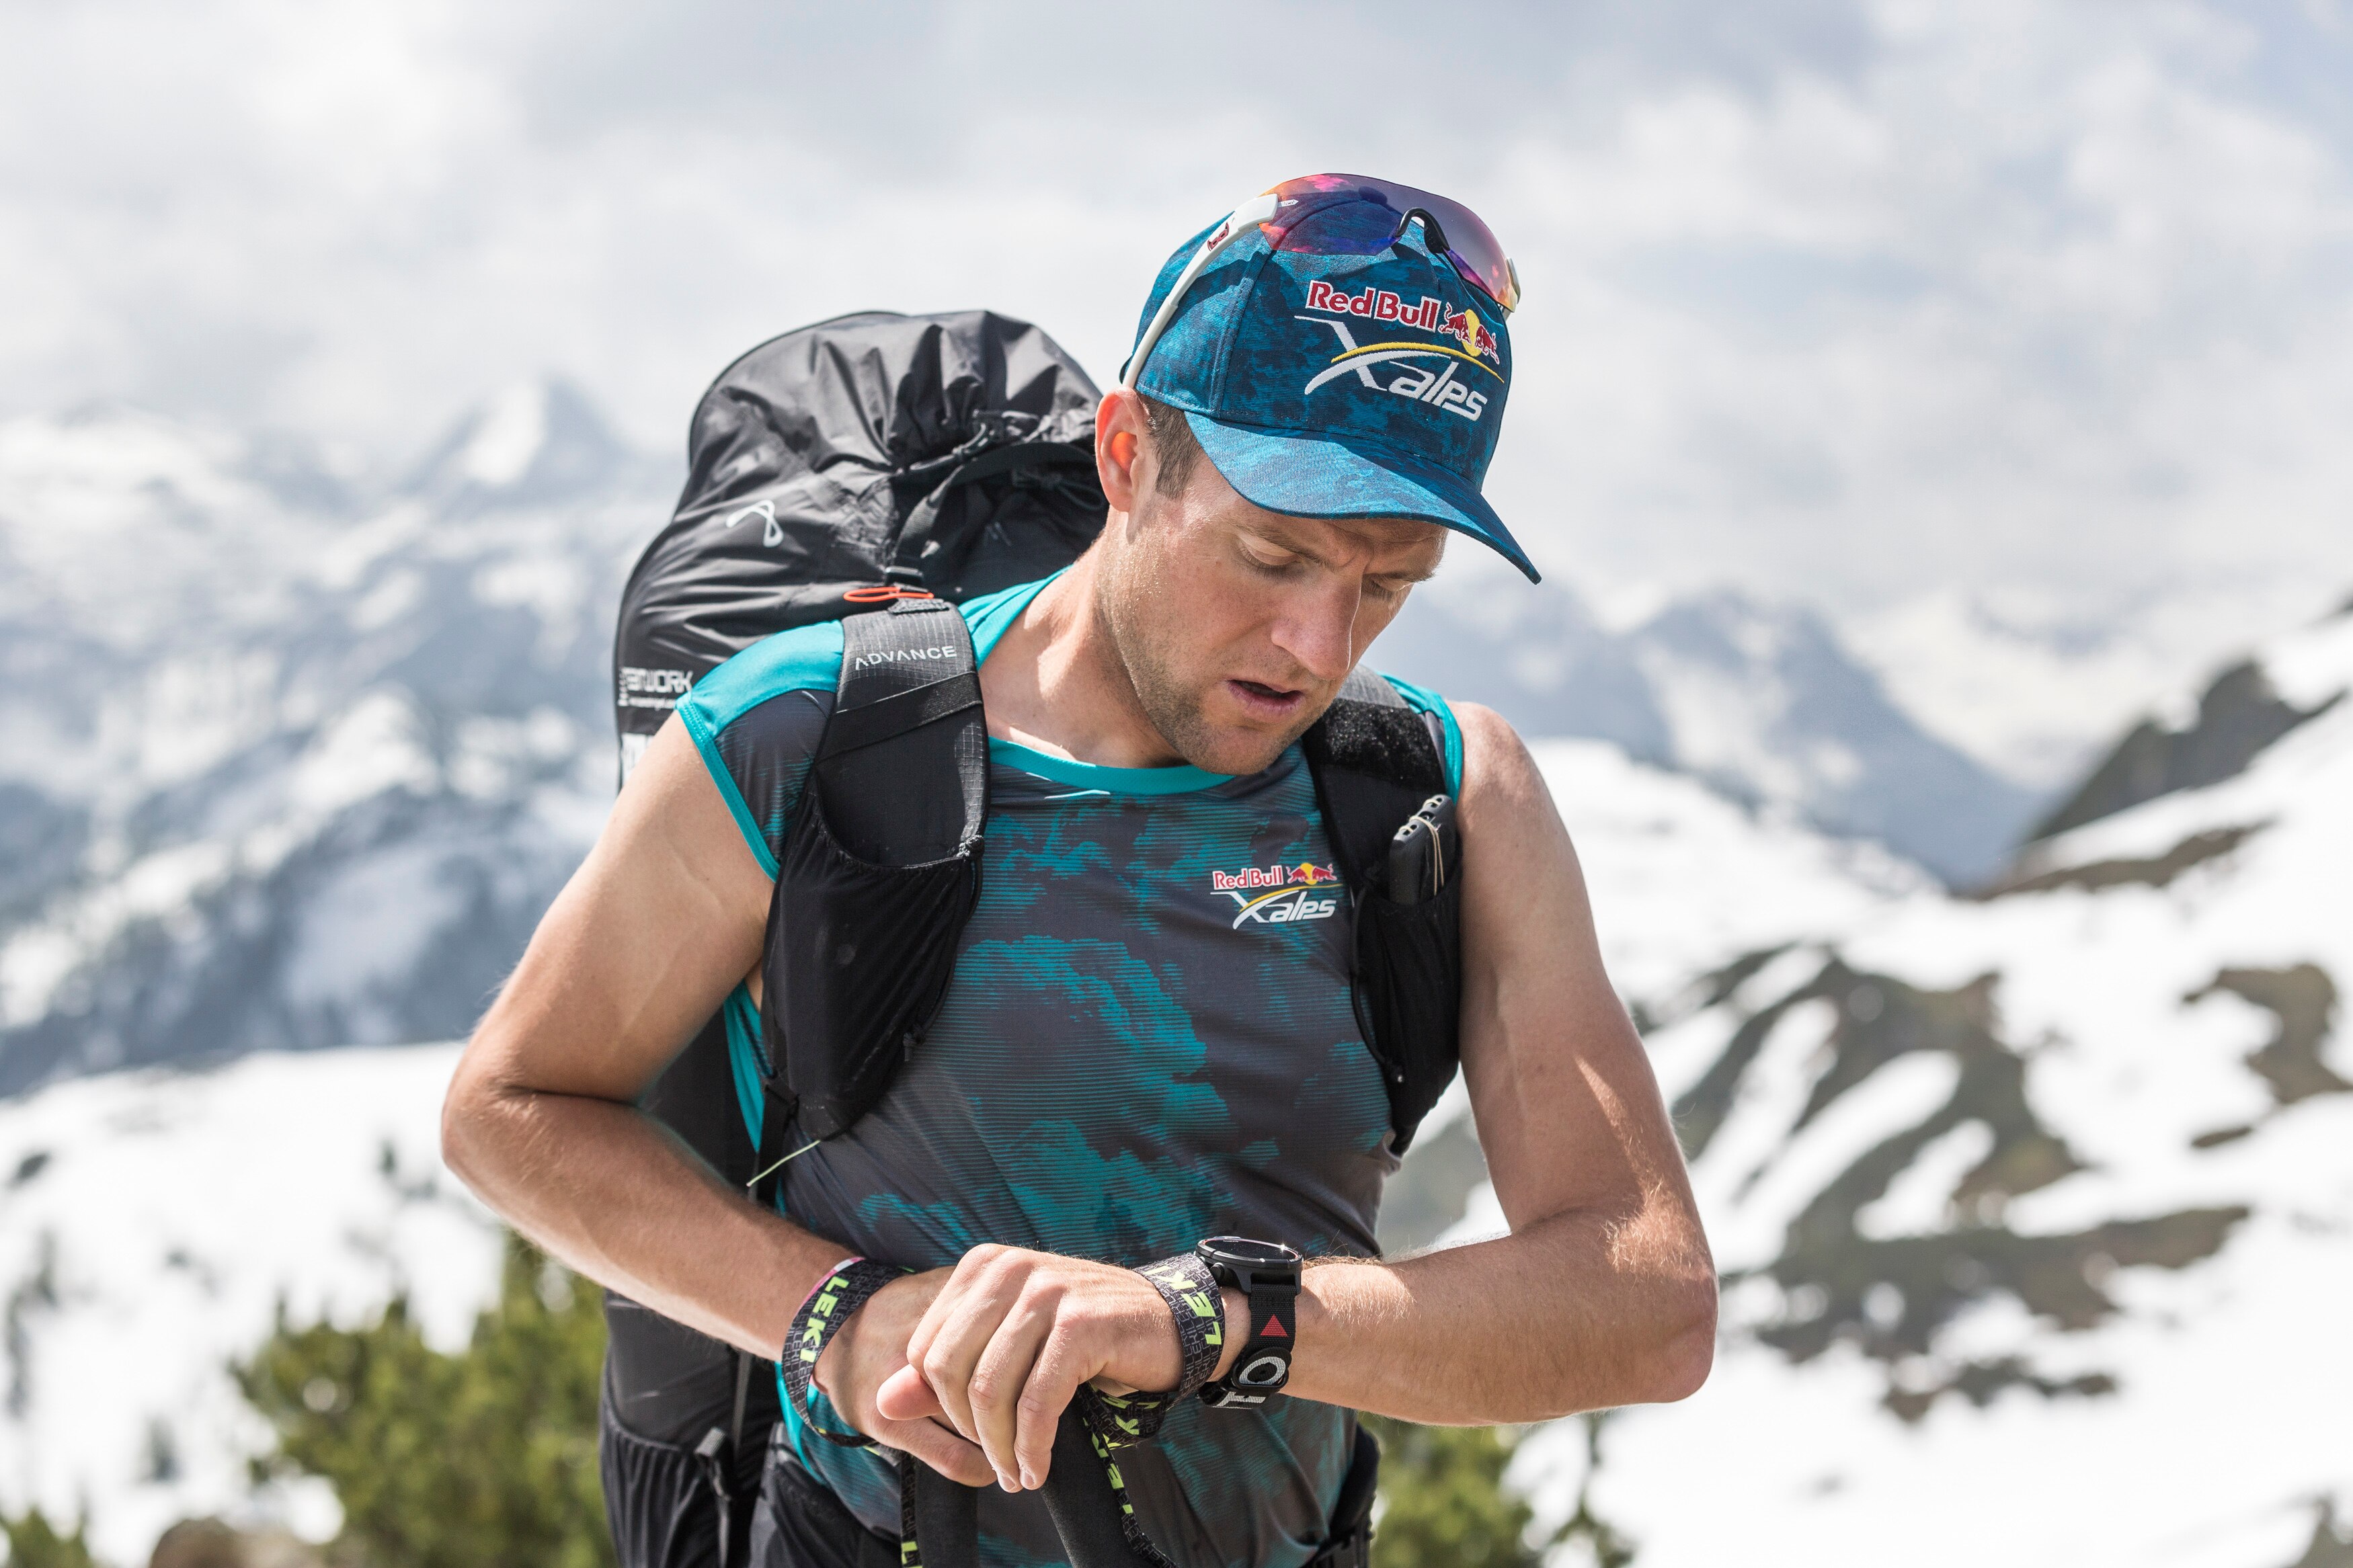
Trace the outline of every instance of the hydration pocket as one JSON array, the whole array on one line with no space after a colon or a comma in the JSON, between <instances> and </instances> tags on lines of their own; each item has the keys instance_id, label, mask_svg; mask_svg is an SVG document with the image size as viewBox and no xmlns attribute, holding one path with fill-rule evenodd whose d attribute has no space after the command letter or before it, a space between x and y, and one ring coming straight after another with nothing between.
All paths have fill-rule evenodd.
<instances>
[{"instance_id":1,"label":"hydration pocket","mask_svg":"<svg viewBox=\"0 0 2353 1568\"><path fill-rule=\"evenodd\" d=\"M878 1100L939 1009L951 978L961 931L978 892L980 865L977 839L943 858L913 866L878 865L850 853L836 838L821 795L811 791L787 839L771 910L764 983L782 1048L778 1059L804 1140L823 1140L847 1130Z\"/></svg>"},{"instance_id":2,"label":"hydration pocket","mask_svg":"<svg viewBox=\"0 0 2353 1568\"><path fill-rule=\"evenodd\" d=\"M1387 860L1392 838L1430 797L1448 790L1442 737L1433 721L1409 707L1386 679L1361 668L1348 677L1339 698L1301 739L1312 768L1328 837L1351 900L1354 921L1354 1000L1360 1027L1380 1070L1390 1108L1394 1151L1401 1154L1457 1069L1459 1059L1461 882L1451 873L1437 892L1412 903L1395 902L1388 896Z\"/></svg>"},{"instance_id":3,"label":"hydration pocket","mask_svg":"<svg viewBox=\"0 0 2353 1568\"><path fill-rule=\"evenodd\" d=\"M1369 891L1356 903L1356 956L1359 1021L1382 1075L1390 1103L1395 1149L1401 1153L1455 1074L1459 1047L1461 881L1447 880L1438 892L1412 904L1396 902L1380 891Z\"/></svg>"}]
</instances>

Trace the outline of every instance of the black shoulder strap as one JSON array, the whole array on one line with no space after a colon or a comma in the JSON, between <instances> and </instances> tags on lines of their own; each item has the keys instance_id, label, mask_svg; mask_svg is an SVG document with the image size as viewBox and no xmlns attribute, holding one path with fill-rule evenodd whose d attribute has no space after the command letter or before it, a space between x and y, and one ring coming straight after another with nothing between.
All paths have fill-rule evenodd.
<instances>
[{"instance_id":1,"label":"black shoulder strap","mask_svg":"<svg viewBox=\"0 0 2353 1568\"><path fill-rule=\"evenodd\" d=\"M1302 738L1333 851L1350 897L1354 926L1354 1001L1368 1047L1381 1071L1391 1110L1394 1151L1401 1153L1456 1070L1459 1056L1459 1002L1461 991L1460 881L1449 881L1436 894L1410 904L1391 901L1386 885L1389 840L1431 795L1447 792L1442 726L1409 706L1385 679L1359 668L1326 712Z\"/></svg>"},{"instance_id":2,"label":"black shoulder strap","mask_svg":"<svg viewBox=\"0 0 2353 1568\"><path fill-rule=\"evenodd\" d=\"M939 599L902 598L886 610L844 619L844 652L834 710L812 768L812 787L821 790L830 826L843 846L862 859L883 867L923 864L955 853L981 837L986 808L987 735L975 651L965 618L954 606Z\"/></svg>"},{"instance_id":3,"label":"black shoulder strap","mask_svg":"<svg viewBox=\"0 0 2353 1568\"><path fill-rule=\"evenodd\" d=\"M1447 790L1442 731L1437 721L1413 710L1385 679L1360 667L1349 675L1339 697L1302 739L1344 880L1356 898L1375 889L1391 836L1430 795Z\"/></svg>"},{"instance_id":4,"label":"black shoulder strap","mask_svg":"<svg viewBox=\"0 0 2353 1568\"><path fill-rule=\"evenodd\" d=\"M753 1198L769 1206L795 1125L809 1139L830 1136L856 1120L887 1085L908 1040L926 1025L946 982L956 937L970 911L987 810L987 733L975 651L964 616L944 600L913 597L842 621L844 649L834 709L816 754L773 891L764 959L764 1100Z\"/></svg>"}]
</instances>

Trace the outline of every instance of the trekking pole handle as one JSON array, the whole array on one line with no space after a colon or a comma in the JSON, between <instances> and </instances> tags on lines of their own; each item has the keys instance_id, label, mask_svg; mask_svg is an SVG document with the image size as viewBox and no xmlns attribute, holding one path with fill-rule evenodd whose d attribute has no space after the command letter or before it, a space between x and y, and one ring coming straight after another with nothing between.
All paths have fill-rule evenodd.
<instances>
[{"instance_id":1,"label":"trekking pole handle","mask_svg":"<svg viewBox=\"0 0 2353 1568\"><path fill-rule=\"evenodd\" d=\"M1136 1525L1113 1458L1101 1449L1075 1402L1060 1417L1047 1478L1039 1492L1060 1537L1070 1568L1174 1568ZM918 1458L902 1457L902 1535L913 1545L919 1568L977 1568L977 1490L938 1473Z\"/></svg>"}]
</instances>

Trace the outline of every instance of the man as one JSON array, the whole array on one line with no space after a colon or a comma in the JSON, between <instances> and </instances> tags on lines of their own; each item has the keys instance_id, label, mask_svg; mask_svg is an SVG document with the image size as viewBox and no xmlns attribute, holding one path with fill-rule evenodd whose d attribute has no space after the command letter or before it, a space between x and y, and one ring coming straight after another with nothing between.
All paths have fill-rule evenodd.
<instances>
[{"instance_id":1,"label":"man","mask_svg":"<svg viewBox=\"0 0 2353 1568\"><path fill-rule=\"evenodd\" d=\"M1478 490L1504 414L1516 280L1482 224L1454 203L1381 183L1321 175L1277 188L1170 258L1124 381L1100 403L1095 460L1110 512L1100 540L1066 573L963 605L979 662L992 770L982 885L939 1016L871 1114L786 1165L780 1215L746 1203L632 1104L684 1041L739 986L756 994L772 880L843 658L838 624L779 634L706 677L646 750L597 845L549 913L459 1067L444 1120L448 1161L491 1205L573 1267L666 1315L767 1358L848 1249L914 1270L882 1287L824 1343L811 1413L975 1486L987 1561L1053 1561L1057 1542L1039 1503L1059 1417L1084 1384L1116 1394L1229 1375L1254 1327L1250 1300L1229 1287L1214 1366L1140 1268L1225 1233L1305 1252L1284 1391L1244 1414L1179 1402L1158 1439L1121 1457L1145 1532L1178 1563L1297 1566L1316 1555L1349 1464L1354 1409L1432 1423L1522 1422L1692 1393L1713 1355L1715 1276L1654 1079L1603 970L1573 848L1525 747L1496 715L1395 683L1441 731L1462 836L1461 1064L1508 1237L1391 1263L1375 1261L1374 1215L1393 1155L1389 1108L1353 1006L1345 899L1291 899L1282 922L1216 884L1231 868L1332 861L1299 741L1459 531L1535 570ZM754 1533L766 1562L846 1564L899 1524L897 1471L876 1453L827 1445L787 1408Z\"/></svg>"}]
</instances>

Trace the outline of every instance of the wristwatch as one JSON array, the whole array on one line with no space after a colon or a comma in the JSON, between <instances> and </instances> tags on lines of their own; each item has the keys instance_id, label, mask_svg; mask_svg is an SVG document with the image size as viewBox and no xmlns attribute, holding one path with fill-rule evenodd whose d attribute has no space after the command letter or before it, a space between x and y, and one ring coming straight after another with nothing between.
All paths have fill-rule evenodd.
<instances>
[{"instance_id":1,"label":"wristwatch","mask_svg":"<svg viewBox=\"0 0 2353 1568\"><path fill-rule=\"evenodd\" d=\"M1200 1398L1213 1409L1256 1408L1288 1384L1296 1331L1295 1309L1303 1262L1301 1253L1285 1245L1235 1237L1219 1237L1200 1240L1194 1250L1219 1286L1242 1291L1248 1301L1250 1332L1227 1376L1204 1385Z\"/></svg>"}]
</instances>

